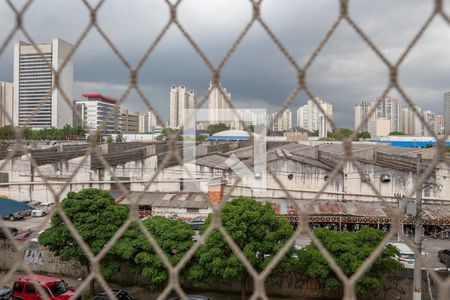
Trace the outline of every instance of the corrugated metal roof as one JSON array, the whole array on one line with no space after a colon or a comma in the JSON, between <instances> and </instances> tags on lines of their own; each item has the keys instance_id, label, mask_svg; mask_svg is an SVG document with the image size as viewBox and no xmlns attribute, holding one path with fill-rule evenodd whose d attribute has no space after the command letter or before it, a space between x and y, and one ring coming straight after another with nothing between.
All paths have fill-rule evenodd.
<instances>
[{"instance_id":1,"label":"corrugated metal roof","mask_svg":"<svg viewBox=\"0 0 450 300\"><path fill-rule=\"evenodd\" d=\"M121 199L120 200L120 204L128 205L137 201L141 197L143 198L139 201L139 205L148 205L154 207L186 208L203 208L205 209L209 207L209 203L204 195L197 193L170 193L148 192L131 192L129 195Z\"/></svg>"},{"instance_id":2,"label":"corrugated metal roof","mask_svg":"<svg viewBox=\"0 0 450 300\"><path fill-rule=\"evenodd\" d=\"M377 203L353 202L322 201L315 201L309 208L307 202L303 202L299 203L300 210L303 212L307 212L310 215L331 215L354 216L379 217L389 217L385 211L385 207L381 204Z\"/></svg>"},{"instance_id":3,"label":"corrugated metal roof","mask_svg":"<svg viewBox=\"0 0 450 300\"><path fill-rule=\"evenodd\" d=\"M305 212L309 215L349 216L374 217L380 217L385 218L389 217L387 204L379 203L357 202L349 202L327 201L324 200L314 201L309 208L308 206L311 201L297 200L297 202L301 212ZM450 221L450 205L423 205L424 219L435 220Z\"/></svg>"}]
</instances>

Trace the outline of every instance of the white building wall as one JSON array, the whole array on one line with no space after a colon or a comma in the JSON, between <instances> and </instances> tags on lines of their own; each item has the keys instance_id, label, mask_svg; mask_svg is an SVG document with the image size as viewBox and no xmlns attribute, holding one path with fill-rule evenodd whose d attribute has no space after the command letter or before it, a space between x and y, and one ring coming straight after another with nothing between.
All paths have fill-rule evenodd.
<instances>
[{"instance_id":1,"label":"white building wall","mask_svg":"<svg viewBox=\"0 0 450 300\"><path fill-rule=\"evenodd\" d=\"M38 52L33 45L20 41L16 42L14 48L14 82L15 86L14 97L15 101L14 112L14 126L24 125L30 119L28 127L35 128L41 128L54 127L61 128L67 124L72 125L73 114L68 103L73 101L73 66L71 58L66 64L59 74L59 89L52 90L55 85L55 79L52 69L56 70L60 70L64 61L66 60L73 46L70 44L60 39L53 39L52 43L35 45L39 50ZM36 109L40 109L31 120L30 117ZM64 98L61 91L63 91L67 101Z\"/></svg>"},{"instance_id":2,"label":"white building wall","mask_svg":"<svg viewBox=\"0 0 450 300\"><path fill-rule=\"evenodd\" d=\"M72 125L73 121L73 113L69 103L72 103L73 99L74 68L73 67L72 58L67 59L74 46L60 39L53 39L52 44L53 49L52 66L55 70L59 72L59 88L53 90L52 95L52 127L61 128L67 124ZM53 86L55 79L53 75Z\"/></svg>"},{"instance_id":3,"label":"white building wall","mask_svg":"<svg viewBox=\"0 0 450 300\"><path fill-rule=\"evenodd\" d=\"M297 126L313 132L317 130L325 133L322 137L326 136L327 131L332 131L332 127L329 119L332 119L333 115L333 108L331 104L319 98L315 98L316 102L319 104L323 111L320 110L313 100L308 100L307 104L300 107L297 111ZM325 115L322 113L325 112Z\"/></svg>"},{"instance_id":4,"label":"white building wall","mask_svg":"<svg viewBox=\"0 0 450 300\"><path fill-rule=\"evenodd\" d=\"M214 86L210 82L209 91L208 105L209 111L209 120L210 124L214 124L221 123L229 124L231 122L227 122L224 120L229 120L230 118L224 110L230 109L231 107L227 101L231 101L231 93L221 86L218 88Z\"/></svg>"},{"instance_id":5,"label":"white building wall","mask_svg":"<svg viewBox=\"0 0 450 300\"><path fill-rule=\"evenodd\" d=\"M14 84L12 83L0 81L0 128L5 126L14 124L10 121L13 119L14 107Z\"/></svg>"},{"instance_id":6,"label":"white building wall","mask_svg":"<svg viewBox=\"0 0 450 300\"><path fill-rule=\"evenodd\" d=\"M196 105L196 97L195 92L191 91L185 86L172 86L170 92L170 109L169 128L179 128L183 126L184 122L185 110L188 109L194 109Z\"/></svg>"}]
</instances>

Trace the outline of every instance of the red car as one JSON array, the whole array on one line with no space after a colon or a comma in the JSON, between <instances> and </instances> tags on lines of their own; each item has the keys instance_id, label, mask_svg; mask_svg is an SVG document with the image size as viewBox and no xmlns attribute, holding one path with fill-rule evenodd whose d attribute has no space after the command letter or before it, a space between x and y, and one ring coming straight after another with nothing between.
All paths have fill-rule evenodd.
<instances>
[{"instance_id":1,"label":"red car","mask_svg":"<svg viewBox=\"0 0 450 300\"><path fill-rule=\"evenodd\" d=\"M32 230L23 230L25 231L21 231L17 232L17 233L14 238L17 240L19 240L23 241L28 239L32 233Z\"/></svg>"},{"instance_id":2,"label":"red car","mask_svg":"<svg viewBox=\"0 0 450 300\"><path fill-rule=\"evenodd\" d=\"M39 292L32 283L33 281L41 286L43 290L47 295L49 299L54 300L67 300L74 294L75 290L72 288L65 282L62 279L55 277L43 275L31 275L33 276L26 275L16 280L13 286L12 297L13 299L28 300L42 300L44 299Z\"/></svg>"}]
</instances>

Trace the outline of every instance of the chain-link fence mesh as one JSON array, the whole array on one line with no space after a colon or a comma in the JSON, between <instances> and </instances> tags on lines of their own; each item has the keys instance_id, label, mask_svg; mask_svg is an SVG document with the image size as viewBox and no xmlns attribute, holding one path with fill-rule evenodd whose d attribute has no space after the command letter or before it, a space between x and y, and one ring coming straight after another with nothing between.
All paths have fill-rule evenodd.
<instances>
[{"instance_id":1,"label":"chain-link fence mesh","mask_svg":"<svg viewBox=\"0 0 450 300\"><path fill-rule=\"evenodd\" d=\"M445 156L447 135L437 135L417 109L413 100L405 91L398 81L399 70L405 59L435 19L440 18L450 25L450 17L444 10L444 0L434 0L434 9L396 62L387 58L354 20L349 10L349 0L339 1L339 15L304 65L300 65L266 22L261 14L262 0L249 0L253 8L251 17L217 66L212 63L179 20L178 15L181 0L175 2L165 1L170 12L170 18L137 64L133 66L125 57L105 32L97 20L97 15L106 1L100 0L94 5L86 0L82 0L90 15L90 21L74 44L73 48L58 70L53 69L52 65L38 47L24 24L27 10L32 3L37 1L29 0L20 8L16 7L14 1L6 0L16 19L15 26L1 43L0 56L10 44L16 33L21 32L52 70L54 84L50 94L57 89L74 112L78 113L72 101L60 86L60 74L77 51L89 32L96 30L129 72L129 85L116 104L117 108L131 92L135 91L149 111L157 111L137 83L141 69L171 27L177 28L200 57L211 73L212 86L222 93L230 107L234 109L234 104L223 91L220 86L221 72L252 27L258 22L270 39L296 72L296 86L281 106L277 114L282 114L300 92L304 92L317 106L332 125L342 143L344 154L336 164L328 179L315 194L314 200L318 200L329 184L347 162L351 162L363 179L365 175L363 168L353 154L353 142L364 123L374 114L377 105L373 105L366 117L350 137L344 137L339 129L315 98L315 94L307 82L309 70L324 47L342 24L347 23L388 70L389 80L378 102L391 92L396 90L436 140L437 144L434 158L428 162L415 184L416 188L421 187L439 163L444 162L450 168L450 163ZM90 136L82 159L62 185L50 181L40 172L39 164L24 141L24 129L42 108L44 104L44 99L22 127L17 130L15 142L10 151L1 162L0 170L4 169L10 160L19 155L26 155L31 164L31 168L39 175L50 192L55 204L51 211L35 230L40 232L52 216L59 215L65 223L76 241L83 250L90 264L90 273L77 290L75 298L88 286L91 281L96 280L111 298L115 298L112 291L101 273L100 262L133 222L137 223L153 249L158 255L169 273L167 285L157 299L166 299L173 290L182 297L187 297L179 282L179 274L213 230L217 229L253 279L254 288L251 299L268 299L264 282L270 274L300 236L308 236L326 260L343 285L344 299L356 299L356 284L383 250L386 243L398 234L413 249L417 248L405 237L400 225L400 218L405 207L396 208L386 205L389 209L388 214L392 221L392 228L379 245L352 276L347 277L327 250L313 233L308 223L307 209L300 210L299 224L295 233L261 273L257 271L223 227L220 217L222 208L240 180L236 181L227 191L220 204L212 204L212 223L177 265L172 265L155 239L148 231L140 218L138 206L144 194L132 201L129 218L104 247L101 252L95 255L79 234L61 206L63 195L82 166L89 157L95 156L105 171L109 173L123 194L128 195L130 192L112 171L112 167L99 147L98 137L114 114L110 112L96 132ZM13 265L1 280L0 286L9 283L14 273L21 267L27 274L33 274L30 266L24 262L23 251L28 247L30 242L17 242L4 221L0 219L0 226L4 228L8 239L18 251ZM150 180L145 183L144 192L152 185L161 171L165 169L170 160L177 160L180 166L184 166L175 134L168 134L168 153L161 161ZM444 280L432 270L428 270L433 280L438 286L439 299L447 299L450 292L450 279ZM298 207L295 198L274 171L268 170L269 174L285 193L292 206ZM381 203L388 204L376 186L369 180L368 184ZM208 99L211 88L206 96L196 104L200 108ZM427 267L421 255L415 250L417 260ZM156 115L160 124L164 124L163 117ZM414 188L406 198L414 198ZM35 284L37 289L42 290L39 285ZM202 195L208 201L207 194ZM5 116L11 121L11 116Z\"/></svg>"}]
</instances>

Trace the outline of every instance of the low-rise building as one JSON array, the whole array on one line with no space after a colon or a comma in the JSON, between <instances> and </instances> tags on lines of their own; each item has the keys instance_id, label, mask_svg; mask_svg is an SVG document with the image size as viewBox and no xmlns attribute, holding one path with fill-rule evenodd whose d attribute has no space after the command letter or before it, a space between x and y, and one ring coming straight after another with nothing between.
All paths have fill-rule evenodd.
<instances>
[{"instance_id":1,"label":"low-rise building","mask_svg":"<svg viewBox=\"0 0 450 300\"><path fill-rule=\"evenodd\" d=\"M99 130L100 132L108 134L120 132L120 108L117 104L117 100L98 93L92 93L88 94L83 94L84 100L79 100L75 102L77 115L76 124L79 124L89 132L93 132Z\"/></svg>"}]
</instances>

